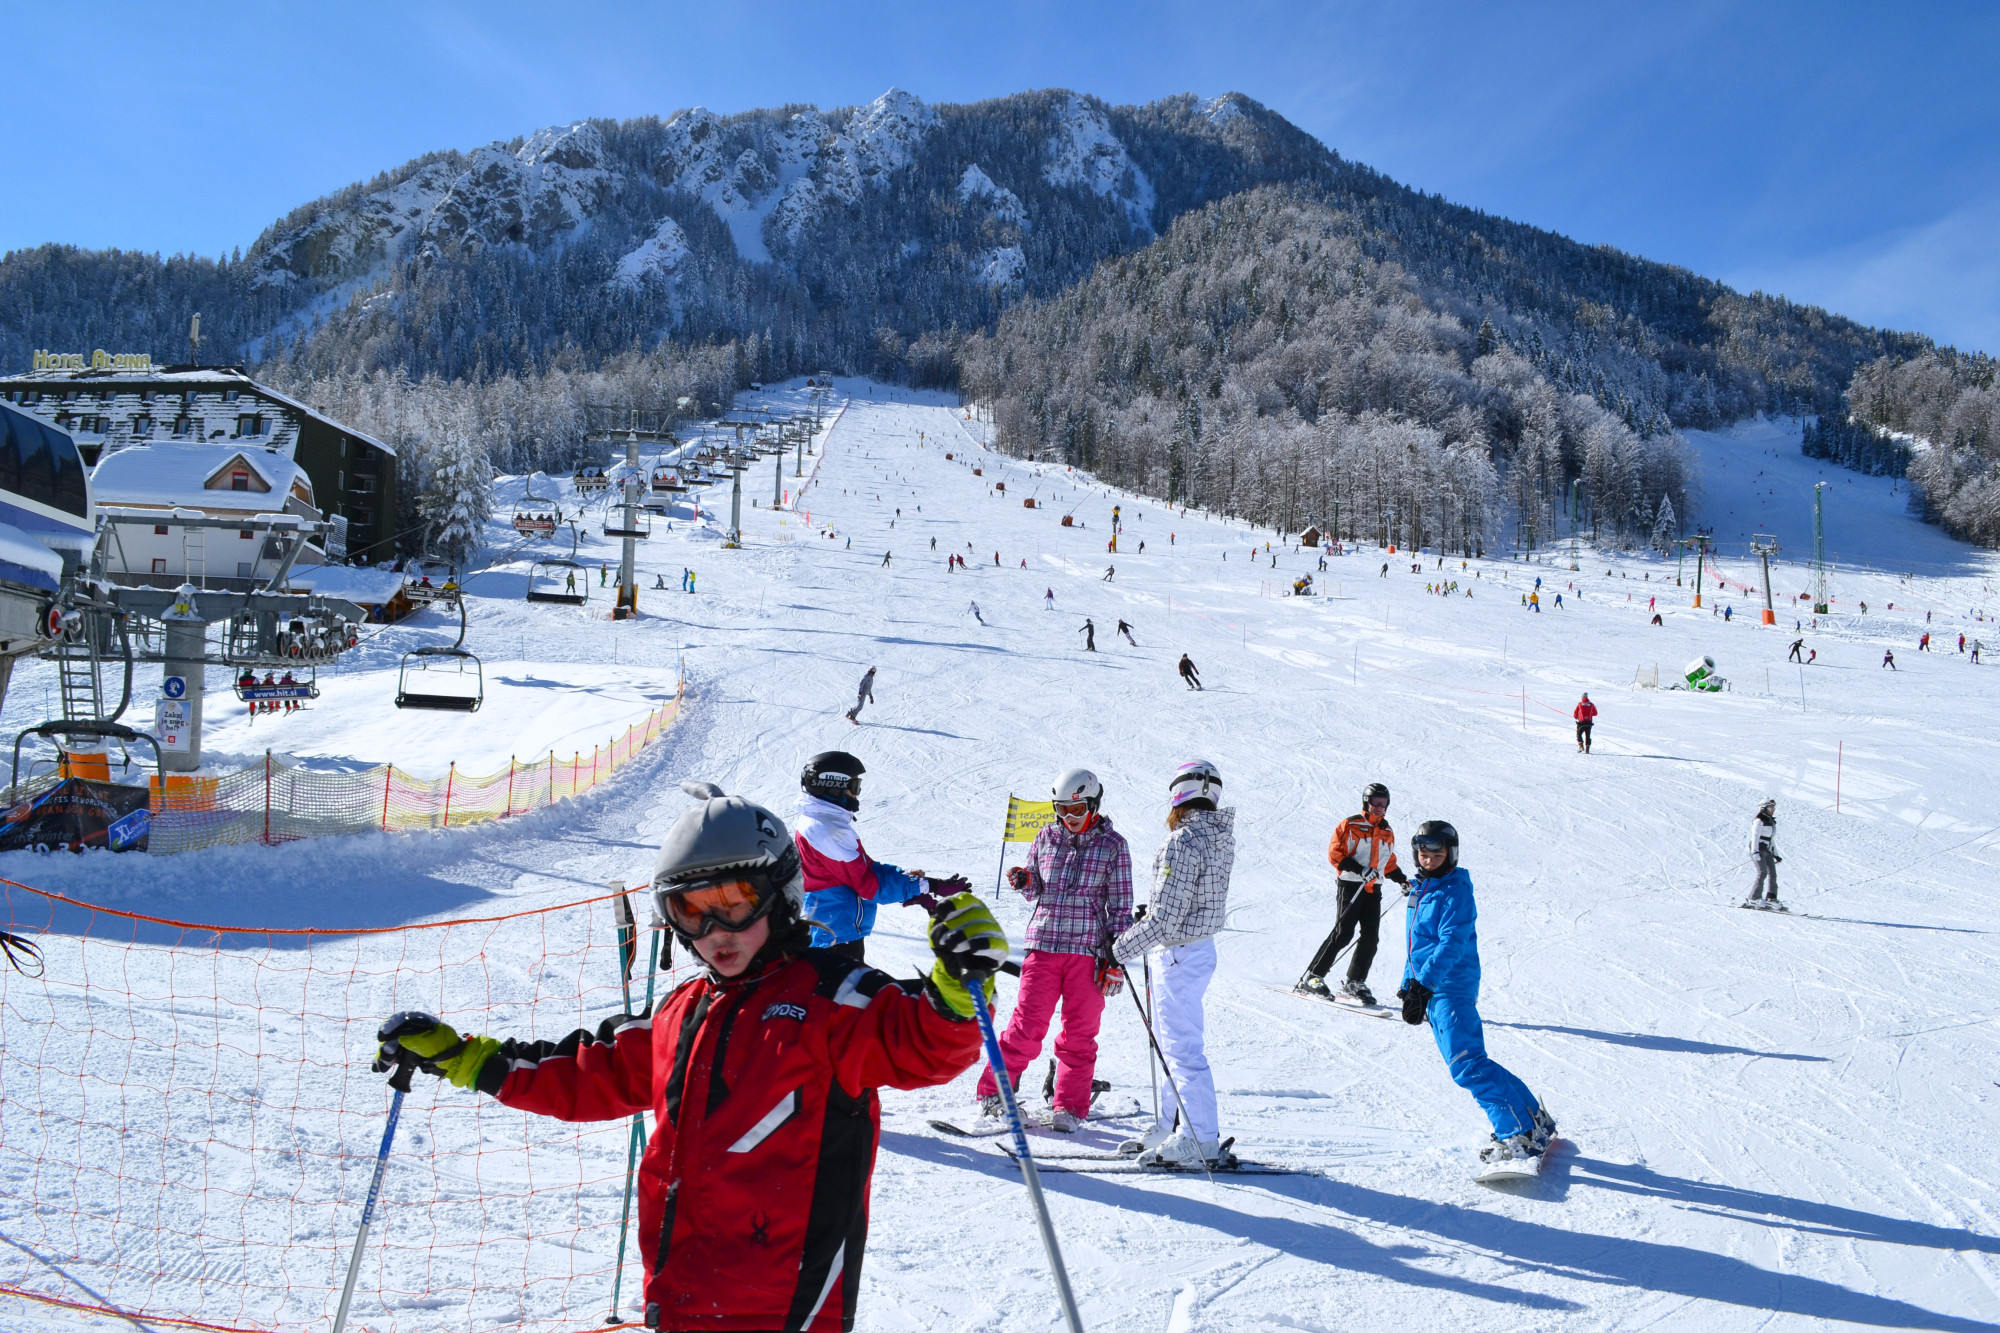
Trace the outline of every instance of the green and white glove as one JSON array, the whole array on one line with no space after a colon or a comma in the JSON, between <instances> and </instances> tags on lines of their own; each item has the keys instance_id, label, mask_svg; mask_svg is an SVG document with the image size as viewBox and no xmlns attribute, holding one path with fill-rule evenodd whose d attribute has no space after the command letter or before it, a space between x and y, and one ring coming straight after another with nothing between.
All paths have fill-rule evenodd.
<instances>
[{"instance_id":1,"label":"green and white glove","mask_svg":"<svg viewBox=\"0 0 2000 1333\"><path fill-rule=\"evenodd\" d=\"M379 1046L372 1067L375 1072L385 1072L401 1063L413 1063L421 1071L444 1078L461 1089L472 1089L482 1065L502 1044L499 1039L481 1036L461 1037L454 1028L420 1011L402 1011L386 1020L378 1031Z\"/></svg>"},{"instance_id":2,"label":"green and white glove","mask_svg":"<svg viewBox=\"0 0 2000 1333\"><path fill-rule=\"evenodd\" d=\"M981 985L989 1004L995 994L993 978L1009 955L1007 938L986 904L970 892L962 892L949 899L934 918L929 936L936 958L930 980L944 1003L964 1018L976 1013L968 983L974 981Z\"/></svg>"}]
</instances>

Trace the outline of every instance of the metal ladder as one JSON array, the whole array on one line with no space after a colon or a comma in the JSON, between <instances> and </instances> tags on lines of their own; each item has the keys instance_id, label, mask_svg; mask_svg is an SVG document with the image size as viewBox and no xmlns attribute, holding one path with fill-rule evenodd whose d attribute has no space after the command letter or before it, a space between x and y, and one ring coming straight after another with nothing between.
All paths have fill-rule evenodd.
<instances>
[{"instance_id":1,"label":"metal ladder","mask_svg":"<svg viewBox=\"0 0 2000 1333\"><path fill-rule=\"evenodd\" d=\"M184 579L200 588L205 590L205 550L204 529L194 526L183 527Z\"/></svg>"},{"instance_id":2,"label":"metal ladder","mask_svg":"<svg viewBox=\"0 0 2000 1333\"><path fill-rule=\"evenodd\" d=\"M64 719L70 721L98 721L104 717L99 655L88 634L79 642L63 640L56 645L55 658L58 672Z\"/></svg>"}]
</instances>

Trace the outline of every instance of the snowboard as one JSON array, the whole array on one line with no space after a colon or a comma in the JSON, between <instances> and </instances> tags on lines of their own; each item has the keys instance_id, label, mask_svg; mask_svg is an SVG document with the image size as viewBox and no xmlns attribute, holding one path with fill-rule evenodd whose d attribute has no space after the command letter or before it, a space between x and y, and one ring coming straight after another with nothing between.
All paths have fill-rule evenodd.
<instances>
[{"instance_id":1,"label":"snowboard","mask_svg":"<svg viewBox=\"0 0 2000 1333\"><path fill-rule=\"evenodd\" d=\"M1544 1165L1563 1141L1559 1138L1552 1137L1541 1154L1530 1158L1511 1158L1501 1162L1482 1161L1474 1176L1475 1182L1485 1184L1537 1179L1541 1173Z\"/></svg>"},{"instance_id":2,"label":"snowboard","mask_svg":"<svg viewBox=\"0 0 2000 1333\"><path fill-rule=\"evenodd\" d=\"M1771 901L1746 900L1738 906L1750 910L1773 911L1785 914L1791 914L1789 907L1781 902Z\"/></svg>"}]
</instances>

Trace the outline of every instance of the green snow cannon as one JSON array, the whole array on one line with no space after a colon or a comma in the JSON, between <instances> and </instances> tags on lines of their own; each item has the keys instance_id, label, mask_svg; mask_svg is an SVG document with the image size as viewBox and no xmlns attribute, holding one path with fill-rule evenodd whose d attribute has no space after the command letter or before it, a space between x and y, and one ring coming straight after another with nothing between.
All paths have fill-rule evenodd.
<instances>
[{"instance_id":1,"label":"green snow cannon","mask_svg":"<svg viewBox=\"0 0 2000 1333\"><path fill-rule=\"evenodd\" d=\"M1688 664L1684 673L1688 688L1693 691L1704 692L1721 692L1725 687L1726 681L1716 673L1716 665L1712 657L1704 655Z\"/></svg>"}]
</instances>

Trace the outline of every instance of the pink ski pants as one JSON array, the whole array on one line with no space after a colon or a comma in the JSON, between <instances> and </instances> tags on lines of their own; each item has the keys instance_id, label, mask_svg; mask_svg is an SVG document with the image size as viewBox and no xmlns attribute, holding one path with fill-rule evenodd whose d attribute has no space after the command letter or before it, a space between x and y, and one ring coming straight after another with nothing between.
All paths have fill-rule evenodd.
<instances>
[{"instance_id":1,"label":"pink ski pants","mask_svg":"<svg viewBox=\"0 0 2000 1333\"><path fill-rule=\"evenodd\" d=\"M1088 1114L1097 1050L1097 1038L1105 1002L1094 981L1096 960L1088 955L1031 950L1023 960L1019 992L1000 1044L1006 1067L1017 1083L1039 1054L1059 1001L1063 1011L1062 1026L1053 1046L1058 1062L1055 1107L1083 1118ZM976 1088L982 1098L997 1093L997 1084L990 1068L983 1071Z\"/></svg>"}]
</instances>

